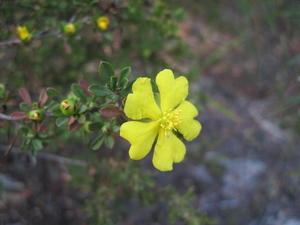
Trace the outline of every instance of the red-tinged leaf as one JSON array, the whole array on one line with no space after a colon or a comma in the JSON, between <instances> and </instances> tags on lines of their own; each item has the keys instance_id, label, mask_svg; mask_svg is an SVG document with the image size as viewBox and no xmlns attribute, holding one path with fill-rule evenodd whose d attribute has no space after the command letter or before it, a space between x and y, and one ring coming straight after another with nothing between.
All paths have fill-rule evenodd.
<instances>
[{"instance_id":1,"label":"red-tinged leaf","mask_svg":"<svg viewBox=\"0 0 300 225\"><path fill-rule=\"evenodd\" d=\"M43 108L45 105L48 99L47 91L44 87L43 89L41 89L39 97L39 102L38 102L40 107Z\"/></svg>"},{"instance_id":2,"label":"red-tinged leaf","mask_svg":"<svg viewBox=\"0 0 300 225\"><path fill-rule=\"evenodd\" d=\"M100 115L106 118L115 118L121 115L121 111L118 108L114 107L106 107L100 110Z\"/></svg>"},{"instance_id":3,"label":"red-tinged leaf","mask_svg":"<svg viewBox=\"0 0 300 225\"><path fill-rule=\"evenodd\" d=\"M48 133L48 128L46 123L44 122L40 123L41 125L40 130L39 131L43 133Z\"/></svg>"},{"instance_id":4,"label":"red-tinged leaf","mask_svg":"<svg viewBox=\"0 0 300 225\"><path fill-rule=\"evenodd\" d=\"M12 120L22 120L27 118L27 113L23 112L12 112L10 115Z\"/></svg>"},{"instance_id":5,"label":"red-tinged leaf","mask_svg":"<svg viewBox=\"0 0 300 225\"><path fill-rule=\"evenodd\" d=\"M27 89L25 88L20 88L18 92L19 96L21 97L24 102L30 105L32 104L32 100L30 95Z\"/></svg>"},{"instance_id":6,"label":"red-tinged leaf","mask_svg":"<svg viewBox=\"0 0 300 225\"><path fill-rule=\"evenodd\" d=\"M78 82L80 86L86 93L87 94L90 96L94 95L88 90L88 89L90 85L88 81L86 80L81 80Z\"/></svg>"},{"instance_id":7,"label":"red-tinged leaf","mask_svg":"<svg viewBox=\"0 0 300 225\"><path fill-rule=\"evenodd\" d=\"M75 131L79 129L80 128L80 124L76 121L74 122L70 125L69 126L69 130L71 131Z\"/></svg>"},{"instance_id":8,"label":"red-tinged leaf","mask_svg":"<svg viewBox=\"0 0 300 225\"><path fill-rule=\"evenodd\" d=\"M76 118L72 116L72 117L69 118L67 125L70 126L74 123L76 122Z\"/></svg>"}]
</instances>

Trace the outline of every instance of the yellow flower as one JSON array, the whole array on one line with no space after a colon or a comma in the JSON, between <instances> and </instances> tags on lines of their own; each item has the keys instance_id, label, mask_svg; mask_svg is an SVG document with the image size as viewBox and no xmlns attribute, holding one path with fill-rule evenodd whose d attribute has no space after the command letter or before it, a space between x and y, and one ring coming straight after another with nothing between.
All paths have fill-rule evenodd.
<instances>
[{"instance_id":1,"label":"yellow flower","mask_svg":"<svg viewBox=\"0 0 300 225\"><path fill-rule=\"evenodd\" d=\"M154 167L161 171L169 171L173 169L173 163L180 163L184 158L186 150L184 143L176 136L177 132L181 133L186 140L190 141L199 135L201 129L201 125L198 121L194 119L198 114L196 107L189 101L185 100L188 94L188 81L183 75L175 79L172 70L166 69L157 74L156 78L156 82L159 92L157 96L159 100L156 102L151 84L151 79L144 77L138 78L134 83L132 87L133 93L128 95L125 104L124 111L127 117L131 119L141 121L131 121L123 123L120 129L120 136L124 138L130 142L131 146L129 152L130 159L138 160L144 158L150 151L155 140L157 139L152 160ZM161 103L158 105L157 102Z\"/></svg>"},{"instance_id":2,"label":"yellow flower","mask_svg":"<svg viewBox=\"0 0 300 225\"><path fill-rule=\"evenodd\" d=\"M74 34L76 32L76 28L74 24L73 23L69 23L65 25L64 28L64 32L67 34Z\"/></svg>"},{"instance_id":3,"label":"yellow flower","mask_svg":"<svg viewBox=\"0 0 300 225\"><path fill-rule=\"evenodd\" d=\"M102 16L104 17L99 17L97 20L97 24L100 30L107 30L110 22L108 17L106 17Z\"/></svg>"},{"instance_id":4,"label":"yellow flower","mask_svg":"<svg viewBox=\"0 0 300 225\"><path fill-rule=\"evenodd\" d=\"M27 27L23 26L18 26L17 28L17 32L19 39L23 40L24 41L29 41L32 37L32 36L28 30Z\"/></svg>"}]
</instances>

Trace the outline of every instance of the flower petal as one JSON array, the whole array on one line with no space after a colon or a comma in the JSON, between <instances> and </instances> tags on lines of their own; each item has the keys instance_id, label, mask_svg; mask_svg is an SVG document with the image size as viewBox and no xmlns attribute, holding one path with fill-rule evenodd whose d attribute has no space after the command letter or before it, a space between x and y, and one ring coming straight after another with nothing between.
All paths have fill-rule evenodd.
<instances>
[{"instance_id":1,"label":"flower petal","mask_svg":"<svg viewBox=\"0 0 300 225\"><path fill-rule=\"evenodd\" d=\"M158 133L158 131L159 123L155 121L151 122L147 122L129 121L131 122L126 122L121 125L120 130L120 136L124 138L130 142L131 146L129 151L129 155L131 159L138 160L144 158L149 152Z\"/></svg>"},{"instance_id":2,"label":"flower petal","mask_svg":"<svg viewBox=\"0 0 300 225\"><path fill-rule=\"evenodd\" d=\"M138 78L134 83L132 89L133 93L128 95L125 104L124 111L127 117L136 120L147 118L154 120L158 119L161 113L161 112L158 106L155 101L153 92L152 90L151 81L149 78L141 77L143 78Z\"/></svg>"},{"instance_id":3,"label":"flower petal","mask_svg":"<svg viewBox=\"0 0 300 225\"><path fill-rule=\"evenodd\" d=\"M160 94L160 99L161 107L162 111L166 111L169 109L173 109L183 101L184 101L188 94L188 83L187 79L183 76L179 77L180 78L175 79L172 71L168 69L165 69L157 74L156 81Z\"/></svg>"},{"instance_id":4,"label":"flower petal","mask_svg":"<svg viewBox=\"0 0 300 225\"><path fill-rule=\"evenodd\" d=\"M194 105L190 102L189 101L185 101L179 105L178 108L176 108L175 112L178 112L179 119L182 120L180 124L176 126L176 129L183 135L186 140L190 141L197 137L198 136L200 132L202 127L200 123L196 120L193 118L198 115L198 111Z\"/></svg>"},{"instance_id":5,"label":"flower petal","mask_svg":"<svg viewBox=\"0 0 300 225\"><path fill-rule=\"evenodd\" d=\"M173 165L174 161L176 163L181 162L184 158L186 150L185 146L176 136L173 132L165 133L165 130L161 129L159 133L158 139L155 148L152 161L155 168L161 171L169 171L173 169Z\"/></svg>"}]
</instances>

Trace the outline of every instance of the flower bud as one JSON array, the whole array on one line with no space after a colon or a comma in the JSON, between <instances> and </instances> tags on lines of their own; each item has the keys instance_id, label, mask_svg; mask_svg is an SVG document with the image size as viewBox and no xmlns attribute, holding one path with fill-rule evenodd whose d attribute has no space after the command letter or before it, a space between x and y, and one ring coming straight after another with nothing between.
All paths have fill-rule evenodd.
<instances>
[{"instance_id":1,"label":"flower bud","mask_svg":"<svg viewBox=\"0 0 300 225\"><path fill-rule=\"evenodd\" d=\"M44 119L45 117L45 111L41 109L36 109L38 110L31 110L28 114L28 118L32 120L39 121Z\"/></svg>"},{"instance_id":2,"label":"flower bud","mask_svg":"<svg viewBox=\"0 0 300 225\"><path fill-rule=\"evenodd\" d=\"M97 20L97 24L100 30L107 30L109 26L110 22L108 17L102 16L103 17L99 17Z\"/></svg>"},{"instance_id":3,"label":"flower bud","mask_svg":"<svg viewBox=\"0 0 300 225\"><path fill-rule=\"evenodd\" d=\"M73 23L69 23L64 26L64 31L65 33L71 35L69 34L74 34L76 32L76 28L74 24Z\"/></svg>"},{"instance_id":4,"label":"flower bud","mask_svg":"<svg viewBox=\"0 0 300 225\"><path fill-rule=\"evenodd\" d=\"M74 115L77 111L77 103L75 99L71 98L66 98L68 99L63 100L60 105L61 112L65 115L68 116Z\"/></svg>"}]
</instances>

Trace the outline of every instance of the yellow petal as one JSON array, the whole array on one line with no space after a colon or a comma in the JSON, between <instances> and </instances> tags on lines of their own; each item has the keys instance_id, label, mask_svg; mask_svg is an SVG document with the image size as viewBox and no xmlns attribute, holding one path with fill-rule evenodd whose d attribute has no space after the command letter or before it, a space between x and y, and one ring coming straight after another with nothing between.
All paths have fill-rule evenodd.
<instances>
[{"instance_id":1,"label":"yellow petal","mask_svg":"<svg viewBox=\"0 0 300 225\"><path fill-rule=\"evenodd\" d=\"M129 151L129 155L131 159L138 160L144 158L149 152L158 133L158 131L159 123L155 121L151 122L147 122L129 121L131 122L126 122L121 125L120 130L120 136L124 138L130 142L131 146Z\"/></svg>"},{"instance_id":2,"label":"yellow petal","mask_svg":"<svg viewBox=\"0 0 300 225\"><path fill-rule=\"evenodd\" d=\"M160 116L161 112L158 106L155 101L152 89L151 82L149 78L141 77L143 78L138 78L134 83L132 89L133 93L128 95L125 104L124 111L127 117L136 120L144 119L145 118L149 118L153 120L157 120Z\"/></svg>"},{"instance_id":3,"label":"yellow petal","mask_svg":"<svg viewBox=\"0 0 300 225\"><path fill-rule=\"evenodd\" d=\"M166 134L164 129L160 129L160 130L157 142L155 146L154 153L152 161L155 168L161 171L169 171L173 169L173 165L174 161L176 163L181 162L184 158L186 150L185 146L171 131Z\"/></svg>"},{"instance_id":4,"label":"yellow petal","mask_svg":"<svg viewBox=\"0 0 300 225\"><path fill-rule=\"evenodd\" d=\"M200 123L196 120L193 118L198 115L198 111L194 105L188 101L184 101L184 102L180 104L178 108L176 108L175 112L178 112L178 117L181 122L176 127L177 130L183 135L186 140L190 141L197 137L198 136L200 132L202 127Z\"/></svg>"},{"instance_id":5,"label":"yellow petal","mask_svg":"<svg viewBox=\"0 0 300 225\"><path fill-rule=\"evenodd\" d=\"M157 74L156 81L160 94L160 99L161 107L162 111L166 111L169 109L173 109L183 101L184 101L188 94L188 83L187 79L183 76L179 77L180 78L175 79L172 71L168 69L165 69Z\"/></svg>"}]
</instances>

